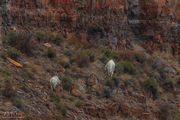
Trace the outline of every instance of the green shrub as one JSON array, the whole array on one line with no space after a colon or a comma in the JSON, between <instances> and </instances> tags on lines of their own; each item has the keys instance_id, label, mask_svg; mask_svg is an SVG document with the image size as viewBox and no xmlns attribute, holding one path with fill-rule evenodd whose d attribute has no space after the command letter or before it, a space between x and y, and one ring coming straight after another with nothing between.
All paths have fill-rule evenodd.
<instances>
[{"instance_id":1,"label":"green shrub","mask_svg":"<svg viewBox=\"0 0 180 120\"><path fill-rule=\"evenodd\" d=\"M23 106L23 100L18 96L16 96L12 98L13 105L17 107L18 108L22 108Z\"/></svg>"},{"instance_id":2,"label":"green shrub","mask_svg":"<svg viewBox=\"0 0 180 120\"><path fill-rule=\"evenodd\" d=\"M179 90L180 88L180 81L176 81L176 85L175 85Z\"/></svg>"},{"instance_id":3,"label":"green shrub","mask_svg":"<svg viewBox=\"0 0 180 120\"><path fill-rule=\"evenodd\" d=\"M16 92L13 86L13 84L11 80L10 79L6 79L8 80L5 80L4 89L2 91L2 95L8 98L14 97L16 94Z\"/></svg>"},{"instance_id":4,"label":"green shrub","mask_svg":"<svg viewBox=\"0 0 180 120\"><path fill-rule=\"evenodd\" d=\"M107 58L104 54L100 59L101 62L105 64L109 61L107 60L111 60L108 58Z\"/></svg>"},{"instance_id":5,"label":"green shrub","mask_svg":"<svg viewBox=\"0 0 180 120\"><path fill-rule=\"evenodd\" d=\"M79 67L88 67L90 63L90 58L86 51L84 51L80 52L76 57L76 60Z\"/></svg>"},{"instance_id":6,"label":"green shrub","mask_svg":"<svg viewBox=\"0 0 180 120\"><path fill-rule=\"evenodd\" d=\"M18 34L15 32L10 32L8 33L7 34L7 35L3 37L3 43L6 44L10 45L11 47L18 39Z\"/></svg>"},{"instance_id":7,"label":"green shrub","mask_svg":"<svg viewBox=\"0 0 180 120\"><path fill-rule=\"evenodd\" d=\"M134 81L131 79L129 79L125 81L124 84L126 87L131 86L135 85L134 84Z\"/></svg>"},{"instance_id":8,"label":"green shrub","mask_svg":"<svg viewBox=\"0 0 180 120\"><path fill-rule=\"evenodd\" d=\"M7 71L3 71L1 74L2 78L3 76L4 84L4 88L2 90L2 95L8 98L14 97L16 94L16 92L13 85L12 81L12 77L9 71L5 70Z\"/></svg>"},{"instance_id":9,"label":"green shrub","mask_svg":"<svg viewBox=\"0 0 180 120\"><path fill-rule=\"evenodd\" d=\"M3 40L5 42L2 42L6 45L9 45L13 47L14 47L19 50L23 53L28 54L26 55L31 55L32 53L32 48L31 35L29 33L23 32L11 32L9 33L5 36Z\"/></svg>"},{"instance_id":10,"label":"green shrub","mask_svg":"<svg viewBox=\"0 0 180 120\"><path fill-rule=\"evenodd\" d=\"M117 77L113 77L113 81L116 88L118 88L120 84L120 82L118 78Z\"/></svg>"},{"instance_id":11,"label":"green shrub","mask_svg":"<svg viewBox=\"0 0 180 120\"><path fill-rule=\"evenodd\" d=\"M56 102L54 103L59 103L60 101L59 95L58 97L53 91L50 91L50 97L51 101Z\"/></svg>"},{"instance_id":12,"label":"green shrub","mask_svg":"<svg viewBox=\"0 0 180 120\"><path fill-rule=\"evenodd\" d=\"M137 54L137 52L134 56L135 60L138 62L143 64L145 61L145 56L142 54Z\"/></svg>"},{"instance_id":13,"label":"green shrub","mask_svg":"<svg viewBox=\"0 0 180 120\"><path fill-rule=\"evenodd\" d=\"M88 55L86 56L88 56L90 61L93 62L94 62L95 58L95 53L93 51L89 50L85 50L84 52L86 53L83 53Z\"/></svg>"},{"instance_id":14,"label":"green shrub","mask_svg":"<svg viewBox=\"0 0 180 120\"><path fill-rule=\"evenodd\" d=\"M49 41L50 41L55 44L58 45L60 45L64 40L65 39L61 36L57 34L58 35L54 34L50 34L49 37Z\"/></svg>"},{"instance_id":15,"label":"green shrub","mask_svg":"<svg viewBox=\"0 0 180 120\"><path fill-rule=\"evenodd\" d=\"M180 110L178 110L175 114L175 116L174 120L180 120Z\"/></svg>"},{"instance_id":16,"label":"green shrub","mask_svg":"<svg viewBox=\"0 0 180 120\"><path fill-rule=\"evenodd\" d=\"M118 63L117 62L117 66L116 70L118 73L122 71L126 73L133 74L135 73L135 68L133 64L131 62L127 61L122 61Z\"/></svg>"},{"instance_id":17,"label":"green shrub","mask_svg":"<svg viewBox=\"0 0 180 120\"><path fill-rule=\"evenodd\" d=\"M104 48L102 49L103 57L109 59L107 60L113 59L114 60L118 60L118 56L117 52L114 51L110 49Z\"/></svg>"},{"instance_id":18,"label":"green shrub","mask_svg":"<svg viewBox=\"0 0 180 120\"><path fill-rule=\"evenodd\" d=\"M123 61L121 64L123 65L124 71L124 72L132 74L135 72L135 68L133 64L132 63L127 61Z\"/></svg>"},{"instance_id":19,"label":"green shrub","mask_svg":"<svg viewBox=\"0 0 180 120\"><path fill-rule=\"evenodd\" d=\"M0 72L0 74L3 78L3 80L10 80L12 78L11 74L8 70L4 69L4 70Z\"/></svg>"},{"instance_id":20,"label":"green shrub","mask_svg":"<svg viewBox=\"0 0 180 120\"><path fill-rule=\"evenodd\" d=\"M162 85L165 90L173 90L175 86L175 80L172 78L167 78L163 81Z\"/></svg>"},{"instance_id":21,"label":"green shrub","mask_svg":"<svg viewBox=\"0 0 180 120\"><path fill-rule=\"evenodd\" d=\"M40 32L37 32L35 36L38 41L51 42L57 45L60 45L64 40L64 38L60 35L56 33L50 32L44 32L38 31Z\"/></svg>"},{"instance_id":22,"label":"green shrub","mask_svg":"<svg viewBox=\"0 0 180 120\"><path fill-rule=\"evenodd\" d=\"M10 58L17 59L21 56L21 52L15 48L9 48L8 50L7 48L7 53Z\"/></svg>"},{"instance_id":23,"label":"green shrub","mask_svg":"<svg viewBox=\"0 0 180 120\"><path fill-rule=\"evenodd\" d=\"M104 28L99 25L90 25L92 26L88 26L87 30L87 34L91 36L97 36L95 35L100 34L101 38L104 37Z\"/></svg>"},{"instance_id":24,"label":"green shrub","mask_svg":"<svg viewBox=\"0 0 180 120\"><path fill-rule=\"evenodd\" d=\"M112 89L114 86L114 81L112 80L107 80L105 83L105 85Z\"/></svg>"},{"instance_id":25,"label":"green shrub","mask_svg":"<svg viewBox=\"0 0 180 120\"><path fill-rule=\"evenodd\" d=\"M69 76L65 76L62 80L63 85L63 89L68 90L66 91L70 91L71 88L73 83L73 79Z\"/></svg>"},{"instance_id":26,"label":"green shrub","mask_svg":"<svg viewBox=\"0 0 180 120\"><path fill-rule=\"evenodd\" d=\"M115 72L118 74L124 72L124 68L123 63L122 65L119 61L117 64L116 62Z\"/></svg>"},{"instance_id":27,"label":"green shrub","mask_svg":"<svg viewBox=\"0 0 180 120\"><path fill-rule=\"evenodd\" d=\"M120 82L119 81L117 77L113 77L112 79L106 81L105 84L106 86L112 89L114 89L116 86L116 88L119 87Z\"/></svg>"},{"instance_id":28,"label":"green shrub","mask_svg":"<svg viewBox=\"0 0 180 120\"><path fill-rule=\"evenodd\" d=\"M147 41L152 39L152 37L148 35L141 35L141 39L144 41Z\"/></svg>"},{"instance_id":29,"label":"green shrub","mask_svg":"<svg viewBox=\"0 0 180 120\"><path fill-rule=\"evenodd\" d=\"M102 94L98 91L95 91L95 95L98 97L102 96L100 95Z\"/></svg>"},{"instance_id":30,"label":"green shrub","mask_svg":"<svg viewBox=\"0 0 180 120\"><path fill-rule=\"evenodd\" d=\"M48 48L47 53L47 57L50 58L51 58L51 59L56 57L56 51L54 49L50 48Z\"/></svg>"},{"instance_id":31,"label":"green shrub","mask_svg":"<svg viewBox=\"0 0 180 120\"><path fill-rule=\"evenodd\" d=\"M48 37L47 39L47 36L45 32L38 31L40 32L36 32L35 37L38 41L47 41Z\"/></svg>"},{"instance_id":32,"label":"green shrub","mask_svg":"<svg viewBox=\"0 0 180 120\"><path fill-rule=\"evenodd\" d=\"M85 104L83 101L79 100L77 100L75 104L75 106L79 108L80 107L84 106Z\"/></svg>"},{"instance_id":33,"label":"green shrub","mask_svg":"<svg viewBox=\"0 0 180 120\"><path fill-rule=\"evenodd\" d=\"M67 113L67 109L65 105L60 102L58 103L56 103L56 108L63 114L61 115L66 115Z\"/></svg>"},{"instance_id":34,"label":"green shrub","mask_svg":"<svg viewBox=\"0 0 180 120\"><path fill-rule=\"evenodd\" d=\"M159 85L156 79L152 78L151 78L145 81L145 89L150 92L152 93L155 98L158 97L159 91Z\"/></svg>"},{"instance_id":35,"label":"green shrub","mask_svg":"<svg viewBox=\"0 0 180 120\"><path fill-rule=\"evenodd\" d=\"M67 108L62 104L60 99L58 95L55 95L57 94L52 91L50 91L50 97L51 101L55 103L57 109L61 112L62 112L63 115L66 115L67 111Z\"/></svg>"},{"instance_id":36,"label":"green shrub","mask_svg":"<svg viewBox=\"0 0 180 120\"><path fill-rule=\"evenodd\" d=\"M104 97L108 98L112 97L112 89L111 91L110 87L105 87L104 92L103 93Z\"/></svg>"}]
</instances>

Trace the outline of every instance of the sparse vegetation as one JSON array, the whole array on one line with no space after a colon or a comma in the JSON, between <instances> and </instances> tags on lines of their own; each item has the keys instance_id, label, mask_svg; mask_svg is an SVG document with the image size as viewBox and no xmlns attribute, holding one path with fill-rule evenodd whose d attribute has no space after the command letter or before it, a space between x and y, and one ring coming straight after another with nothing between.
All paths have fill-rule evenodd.
<instances>
[{"instance_id":1,"label":"sparse vegetation","mask_svg":"<svg viewBox=\"0 0 180 120\"><path fill-rule=\"evenodd\" d=\"M64 43L64 39L60 34L51 32L44 32L41 31L37 32L35 36L38 41L49 42L51 42L57 45L60 45L63 41Z\"/></svg>"},{"instance_id":2,"label":"sparse vegetation","mask_svg":"<svg viewBox=\"0 0 180 120\"><path fill-rule=\"evenodd\" d=\"M102 39L103 35L104 37L104 28L99 25L92 25L88 27L87 30L87 34L91 36L96 36L98 33Z\"/></svg>"},{"instance_id":3,"label":"sparse vegetation","mask_svg":"<svg viewBox=\"0 0 180 120\"><path fill-rule=\"evenodd\" d=\"M18 34L15 32L10 32L5 36L3 38L3 43L8 45L13 46L14 42L15 44L18 39Z\"/></svg>"},{"instance_id":4,"label":"sparse vegetation","mask_svg":"<svg viewBox=\"0 0 180 120\"><path fill-rule=\"evenodd\" d=\"M14 97L16 93L16 92L13 85L12 81L12 77L9 71L3 71L5 72L1 73L3 77L4 83L4 87L2 91L2 95L8 98Z\"/></svg>"},{"instance_id":5,"label":"sparse vegetation","mask_svg":"<svg viewBox=\"0 0 180 120\"><path fill-rule=\"evenodd\" d=\"M59 96L55 95L57 94L52 91L50 91L50 95L51 101L53 101L55 104L57 109L61 112L62 112L63 115L66 115L67 111L67 107L66 109L65 105L62 104L60 99Z\"/></svg>"},{"instance_id":6,"label":"sparse vegetation","mask_svg":"<svg viewBox=\"0 0 180 120\"><path fill-rule=\"evenodd\" d=\"M136 61L143 64L145 61L145 56L143 54L139 54L137 52L134 56L134 57Z\"/></svg>"},{"instance_id":7,"label":"sparse vegetation","mask_svg":"<svg viewBox=\"0 0 180 120\"><path fill-rule=\"evenodd\" d=\"M67 109L65 105L60 102L56 104L56 108L63 114L61 115L66 115L67 113Z\"/></svg>"},{"instance_id":8,"label":"sparse vegetation","mask_svg":"<svg viewBox=\"0 0 180 120\"><path fill-rule=\"evenodd\" d=\"M128 61L133 61L134 57L134 54L136 54L132 51L121 51L120 50L119 55L121 59L121 60Z\"/></svg>"},{"instance_id":9,"label":"sparse vegetation","mask_svg":"<svg viewBox=\"0 0 180 120\"><path fill-rule=\"evenodd\" d=\"M180 88L180 80L177 80L176 82L176 86L179 90Z\"/></svg>"},{"instance_id":10,"label":"sparse vegetation","mask_svg":"<svg viewBox=\"0 0 180 120\"><path fill-rule=\"evenodd\" d=\"M175 86L175 79L171 78L167 78L163 81L162 85L165 90L173 90Z\"/></svg>"},{"instance_id":11,"label":"sparse vegetation","mask_svg":"<svg viewBox=\"0 0 180 120\"><path fill-rule=\"evenodd\" d=\"M174 120L180 120L180 110L177 110L175 114L175 116Z\"/></svg>"},{"instance_id":12,"label":"sparse vegetation","mask_svg":"<svg viewBox=\"0 0 180 120\"><path fill-rule=\"evenodd\" d=\"M71 88L73 83L73 79L69 76L65 76L65 78L64 76L62 80L63 82L63 89L68 90L66 91L70 91Z\"/></svg>"},{"instance_id":13,"label":"sparse vegetation","mask_svg":"<svg viewBox=\"0 0 180 120\"><path fill-rule=\"evenodd\" d=\"M134 82L132 79L129 79L125 81L124 84L126 87L131 86L133 86Z\"/></svg>"},{"instance_id":14,"label":"sparse vegetation","mask_svg":"<svg viewBox=\"0 0 180 120\"><path fill-rule=\"evenodd\" d=\"M7 78L9 79L6 79L4 84L4 88L2 92L2 95L8 98L14 97L16 94L16 92L12 82L11 79Z\"/></svg>"},{"instance_id":15,"label":"sparse vegetation","mask_svg":"<svg viewBox=\"0 0 180 120\"><path fill-rule=\"evenodd\" d=\"M119 74L124 72L124 67L119 61L118 63L116 63L115 71L118 75Z\"/></svg>"},{"instance_id":16,"label":"sparse vegetation","mask_svg":"<svg viewBox=\"0 0 180 120\"><path fill-rule=\"evenodd\" d=\"M1 76L3 80L10 80L12 76L11 77L11 73L6 69L2 70L4 71L0 71L0 76Z\"/></svg>"},{"instance_id":17,"label":"sparse vegetation","mask_svg":"<svg viewBox=\"0 0 180 120\"><path fill-rule=\"evenodd\" d=\"M95 60L95 53L93 51L89 50L85 50L84 53L85 55L86 53L89 58L90 62L94 62Z\"/></svg>"},{"instance_id":18,"label":"sparse vegetation","mask_svg":"<svg viewBox=\"0 0 180 120\"><path fill-rule=\"evenodd\" d=\"M116 88L119 87L119 81L117 77L115 75L113 78L105 81L105 86L110 87L108 88L114 89L116 86Z\"/></svg>"},{"instance_id":19,"label":"sparse vegetation","mask_svg":"<svg viewBox=\"0 0 180 120\"><path fill-rule=\"evenodd\" d=\"M75 106L79 108L83 106L84 106L85 103L83 101L79 100L78 99L75 103Z\"/></svg>"},{"instance_id":20,"label":"sparse vegetation","mask_svg":"<svg viewBox=\"0 0 180 120\"><path fill-rule=\"evenodd\" d=\"M90 57L87 53L86 51L83 51L79 53L76 57L76 61L79 67L88 67L90 63Z\"/></svg>"},{"instance_id":21,"label":"sparse vegetation","mask_svg":"<svg viewBox=\"0 0 180 120\"><path fill-rule=\"evenodd\" d=\"M16 106L18 108L22 108L23 106L23 100L18 96L14 96L16 97L12 97L12 101L14 106Z\"/></svg>"},{"instance_id":22,"label":"sparse vegetation","mask_svg":"<svg viewBox=\"0 0 180 120\"><path fill-rule=\"evenodd\" d=\"M4 88L2 90L2 95L6 97L7 98L8 98L12 101L13 105L17 107L18 108L22 108L23 104L23 102L19 96L17 96L15 87L13 86L15 86L13 82L12 83L12 78L9 72L4 71L3 73L4 79L5 80L4 83Z\"/></svg>"},{"instance_id":23,"label":"sparse vegetation","mask_svg":"<svg viewBox=\"0 0 180 120\"><path fill-rule=\"evenodd\" d=\"M8 50L7 48L7 53L10 58L17 59L21 56L21 52L15 48L9 48Z\"/></svg>"},{"instance_id":24,"label":"sparse vegetation","mask_svg":"<svg viewBox=\"0 0 180 120\"><path fill-rule=\"evenodd\" d=\"M105 61L105 63L109 60L111 59L116 60L118 60L118 53L110 49L104 48L102 49L103 57L102 62L104 63Z\"/></svg>"},{"instance_id":25,"label":"sparse vegetation","mask_svg":"<svg viewBox=\"0 0 180 120\"><path fill-rule=\"evenodd\" d=\"M127 61L123 61L116 63L116 73L119 73L117 74L124 72L125 73L134 74L135 72L135 67L131 62Z\"/></svg>"},{"instance_id":26,"label":"sparse vegetation","mask_svg":"<svg viewBox=\"0 0 180 120\"><path fill-rule=\"evenodd\" d=\"M39 32L36 32L35 37L38 41L47 41L46 33L41 31L37 31Z\"/></svg>"},{"instance_id":27,"label":"sparse vegetation","mask_svg":"<svg viewBox=\"0 0 180 120\"><path fill-rule=\"evenodd\" d=\"M32 120L33 119L33 115L30 113L25 113L25 120Z\"/></svg>"},{"instance_id":28,"label":"sparse vegetation","mask_svg":"<svg viewBox=\"0 0 180 120\"><path fill-rule=\"evenodd\" d=\"M59 65L60 63L63 67L68 68L70 67L70 61L68 57L64 55L60 56L60 57L58 61L59 61Z\"/></svg>"},{"instance_id":29,"label":"sparse vegetation","mask_svg":"<svg viewBox=\"0 0 180 120\"><path fill-rule=\"evenodd\" d=\"M136 119L163 120L180 120L179 101L180 80L179 57L179 24L180 15L177 15L177 8L180 9L179 2L167 2L171 0L146 0L148 5L141 1L128 0L127 3L131 8L127 10L123 0L49 0L0 0L1 10L1 18L2 22L0 40L0 115L4 111L11 115L14 111L17 118L20 114L28 120L40 119L59 120L75 119L79 120L90 119L94 120L99 119L138 120ZM159 20L148 20L148 18L154 18L158 11Z\"/></svg>"},{"instance_id":30,"label":"sparse vegetation","mask_svg":"<svg viewBox=\"0 0 180 120\"><path fill-rule=\"evenodd\" d=\"M53 91L50 91L50 97L51 101L56 102L54 103L59 103L60 101L59 95L58 97Z\"/></svg>"},{"instance_id":31,"label":"sparse vegetation","mask_svg":"<svg viewBox=\"0 0 180 120\"><path fill-rule=\"evenodd\" d=\"M57 34L50 34L49 37L50 37L49 40L50 41L55 44L58 45L60 45L64 40L64 39L61 35Z\"/></svg>"},{"instance_id":32,"label":"sparse vegetation","mask_svg":"<svg viewBox=\"0 0 180 120\"><path fill-rule=\"evenodd\" d=\"M114 87L114 83L113 80L107 80L105 84L107 86L112 89Z\"/></svg>"},{"instance_id":33,"label":"sparse vegetation","mask_svg":"<svg viewBox=\"0 0 180 120\"><path fill-rule=\"evenodd\" d=\"M104 97L108 98L112 97L112 91L110 87L105 87L103 95Z\"/></svg>"},{"instance_id":34,"label":"sparse vegetation","mask_svg":"<svg viewBox=\"0 0 180 120\"><path fill-rule=\"evenodd\" d=\"M23 53L28 54L26 55L31 55L32 53L32 46L31 39L31 35L25 32L11 32L9 33L5 36L3 38L3 42L5 45L9 45L17 49L18 50L19 50Z\"/></svg>"},{"instance_id":35,"label":"sparse vegetation","mask_svg":"<svg viewBox=\"0 0 180 120\"><path fill-rule=\"evenodd\" d=\"M159 109L160 109L159 113L159 117L160 119L158 120L172 120L173 118L174 111L173 113L172 108L174 108L172 104L170 103L164 103L160 105Z\"/></svg>"},{"instance_id":36,"label":"sparse vegetation","mask_svg":"<svg viewBox=\"0 0 180 120\"><path fill-rule=\"evenodd\" d=\"M125 73L134 74L135 73L135 69L134 65L130 62L126 61L122 61L121 63L123 67Z\"/></svg>"},{"instance_id":37,"label":"sparse vegetation","mask_svg":"<svg viewBox=\"0 0 180 120\"><path fill-rule=\"evenodd\" d=\"M158 97L159 93L159 85L156 79L153 78L149 78L149 79L145 81L145 89L150 92L152 93L155 98Z\"/></svg>"},{"instance_id":38,"label":"sparse vegetation","mask_svg":"<svg viewBox=\"0 0 180 120\"><path fill-rule=\"evenodd\" d=\"M116 88L118 88L120 84L120 82L117 77L113 77L113 81Z\"/></svg>"},{"instance_id":39,"label":"sparse vegetation","mask_svg":"<svg viewBox=\"0 0 180 120\"><path fill-rule=\"evenodd\" d=\"M48 48L47 53L47 57L51 59L56 57L56 51L54 49L50 48Z\"/></svg>"}]
</instances>

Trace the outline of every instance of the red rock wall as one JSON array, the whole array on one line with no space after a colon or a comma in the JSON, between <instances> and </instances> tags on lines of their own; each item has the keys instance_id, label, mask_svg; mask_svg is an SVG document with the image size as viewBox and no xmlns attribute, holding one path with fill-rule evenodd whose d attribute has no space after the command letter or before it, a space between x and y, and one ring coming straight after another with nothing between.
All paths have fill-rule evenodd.
<instances>
[{"instance_id":1,"label":"red rock wall","mask_svg":"<svg viewBox=\"0 0 180 120\"><path fill-rule=\"evenodd\" d=\"M83 3L80 3L75 0L13 0L6 4L6 9L8 10L0 9L3 14L3 11L7 11L8 17L1 16L1 21L9 19L7 25L1 24L1 31L4 31L6 26L9 30L13 29L20 30L28 30L32 31L41 30L61 31L68 29L72 31L76 31L80 30L83 32L87 30L88 25L96 23L102 26L107 29L106 32L112 33L117 36L118 40L129 39L133 40L136 39L144 39L135 35L151 36L150 39L159 34L164 41L169 40L174 41L178 41L179 39L176 35L179 35L178 31L174 36L174 33L170 34L173 28L173 24L179 21L180 23L180 1L176 0L158 0L139 0L135 1L129 0L87 0ZM139 23L134 25L128 24L128 19L141 21ZM82 9L81 13L77 10ZM0 3L2 9L2 0ZM167 21L164 23L161 21ZM140 31L137 33L135 32Z\"/></svg>"},{"instance_id":2,"label":"red rock wall","mask_svg":"<svg viewBox=\"0 0 180 120\"><path fill-rule=\"evenodd\" d=\"M180 22L180 2L179 0L176 4L175 11L177 21Z\"/></svg>"}]
</instances>

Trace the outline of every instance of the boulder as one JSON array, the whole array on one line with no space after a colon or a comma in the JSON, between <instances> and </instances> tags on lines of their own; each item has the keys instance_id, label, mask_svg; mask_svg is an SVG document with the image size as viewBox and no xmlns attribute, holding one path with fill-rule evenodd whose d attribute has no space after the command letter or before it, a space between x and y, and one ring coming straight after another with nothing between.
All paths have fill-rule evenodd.
<instances>
[{"instance_id":1,"label":"boulder","mask_svg":"<svg viewBox=\"0 0 180 120\"><path fill-rule=\"evenodd\" d=\"M166 65L166 61L165 60L160 58L156 58L154 61L153 66L155 69L160 69Z\"/></svg>"},{"instance_id":2,"label":"boulder","mask_svg":"<svg viewBox=\"0 0 180 120\"><path fill-rule=\"evenodd\" d=\"M174 68L167 66L163 68L162 73L163 75L168 76L172 76L176 74L176 70Z\"/></svg>"},{"instance_id":3,"label":"boulder","mask_svg":"<svg viewBox=\"0 0 180 120\"><path fill-rule=\"evenodd\" d=\"M86 86L84 80L79 80L81 79L77 80L73 83L71 91L71 94L77 97L83 97L85 95L86 91L85 87L86 89Z\"/></svg>"},{"instance_id":4,"label":"boulder","mask_svg":"<svg viewBox=\"0 0 180 120\"><path fill-rule=\"evenodd\" d=\"M94 91L96 89L98 84L98 80L96 76L94 75L92 75L87 79L86 84L92 88Z\"/></svg>"}]
</instances>

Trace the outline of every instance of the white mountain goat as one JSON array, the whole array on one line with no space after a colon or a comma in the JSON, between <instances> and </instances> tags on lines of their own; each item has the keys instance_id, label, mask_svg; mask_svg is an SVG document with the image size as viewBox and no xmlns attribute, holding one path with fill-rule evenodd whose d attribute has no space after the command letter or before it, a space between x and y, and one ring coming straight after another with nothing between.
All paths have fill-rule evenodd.
<instances>
[{"instance_id":1,"label":"white mountain goat","mask_svg":"<svg viewBox=\"0 0 180 120\"><path fill-rule=\"evenodd\" d=\"M110 59L106 65L105 64L105 69L110 77L112 77L115 70L115 63L111 58L111 61Z\"/></svg>"},{"instance_id":2,"label":"white mountain goat","mask_svg":"<svg viewBox=\"0 0 180 120\"><path fill-rule=\"evenodd\" d=\"M50 80L51 90L55 90L57 86L61 84L61 82L59 78L57 77L59 76L53 76Z\"/></svg>"}]
</instances>

